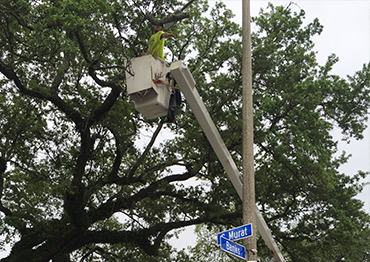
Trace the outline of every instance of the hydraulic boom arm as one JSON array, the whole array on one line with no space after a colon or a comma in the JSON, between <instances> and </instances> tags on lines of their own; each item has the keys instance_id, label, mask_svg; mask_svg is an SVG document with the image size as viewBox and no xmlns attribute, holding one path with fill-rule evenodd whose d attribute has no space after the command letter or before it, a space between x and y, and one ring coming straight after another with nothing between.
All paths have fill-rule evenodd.
<instances>
[{"instance_id":1,"label":"hydraulic boom arm","mask_svg":"<svg viewBox=\"0 0 370 262\"><path fill-rule=\"evenodd\" d=\"M170 71L180 88L198 121L207 137L217 156L224 168L239 196L242 198L242 193L243 187L240 174L226 146L208 112L195 87L195 82L189 70L181 61L176 61L171 64ZM257 228L272 253L276 262L284 262L285 260L280 252L264 219L257 206L255 207Z\"/></svg>"}]
</instances>

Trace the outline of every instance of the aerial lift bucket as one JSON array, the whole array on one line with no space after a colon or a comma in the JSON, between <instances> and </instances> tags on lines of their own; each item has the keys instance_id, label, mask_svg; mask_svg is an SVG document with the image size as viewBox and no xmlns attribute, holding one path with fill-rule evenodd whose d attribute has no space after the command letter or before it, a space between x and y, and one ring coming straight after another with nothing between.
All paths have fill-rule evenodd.
<instances>
[{"instance_id":1,"label":"aerial lift bucket","mask_svg":"<svg viewBox=\"0 0 370 262\"><path fill-rule=\"evenodd\" d=\"M131 60L131 65L129 65L129 69L126 73L127 93L135 103L135 108L148 119L152 119L167 115L169 104L171 94L173 90L168 82L167 75L169 73L170 69L162 59L154 57L150 55L145 55L147 56L138 57Z\"/></svg>"}]
</instances>

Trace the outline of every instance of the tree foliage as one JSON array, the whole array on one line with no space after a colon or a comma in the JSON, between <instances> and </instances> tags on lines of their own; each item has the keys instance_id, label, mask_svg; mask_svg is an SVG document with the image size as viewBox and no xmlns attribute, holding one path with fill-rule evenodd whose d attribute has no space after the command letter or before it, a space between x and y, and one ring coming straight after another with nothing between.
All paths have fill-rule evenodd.
<instances>
[{"instance_id":1,"label":"tree foliage","mask_svg":"<svg viewBox=\"0 0 370 262\"><path fill-rule=\"evenodd\" d=\"M13 248L4 261L188 261L196 258L175 250L166 242L181 228L194 224L241 225L241 203L188 106L184 103L174 125L165 123L163 119L147 120L134 110L133 103L125 93L126 61L145 48L151 32L148 17L160 20L184 19L171 29L178 39L168 43L167 60L185 60L196 81L198 89L236 162L241 166L241 47L239 26L231 21L233 14L220 3L210 9L205 1L196 1L187 10L187 16L176 17L171 14L184 3L170 0L152 1L85 0L77 1L39 1L1 1L0 45L1 99L0 190L1 231ZM303 27L304 12L293 13L290 9L271 6L254 19L257 29L253 36L253 63L255 116L256 182L258 204L288 261L369 261L369 216L361 210L362 202L354 198L362 188L360 180L364 172L353 177L337 172L338 167L347 161L347 155L336 156L337 144L330 135L332 128L337 125L347 138L361 139L369 106L370 64L347 79L329 73L337 60L333 54L323 66L317 64L312 37L323 30L317 19ZM259 256L263 259L270 257L261 239ZM167 138L159 141L162 133Z\"/></svg>"},{"instance_id":2,"label":"tree foliage","mask_svg":"<svg viewBox=\"0 0 370 262\"><path fill-rule=\"evenodd\" d=\"M317 19L303 28L304 10L294 14L288 9L269 6L269 12L262 12L254 21L259 28L253 38L254 83L256 110L255 118L256 128L255 142L258 146L256 161L258 167L256 171L258 201L267 217L272 230L282 239L282 244L293 261L338 261L344 259L348 261L365 261L365 257L352 249L356 244L358 237L368 225L368 216L361 211L362 202L354 198L362 188L358 181L366 175L361 172L353 177L338 172L338 167L348 159L344 154L336 158L337 144L329 134L335 125L341 129L346 139L352 137L361 138L367 120L369 104L370 64L366 65L352 77L346 80L330 73L332 66L338 61L335 55L330 56L324 66L317 65L312 37L323 30ZM364 249L368 251L370 247L365 245Z\"/></svg>"}]
</instances>

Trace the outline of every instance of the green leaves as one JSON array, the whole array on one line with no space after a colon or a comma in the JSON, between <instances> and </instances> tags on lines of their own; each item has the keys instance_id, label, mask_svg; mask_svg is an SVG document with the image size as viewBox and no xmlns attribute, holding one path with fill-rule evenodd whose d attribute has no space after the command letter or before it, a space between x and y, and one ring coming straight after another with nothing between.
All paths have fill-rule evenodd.
<instances>
[{"instance_id":1,"label":"green leaves","mask_svg":"<svg viewBox=\"0 0 370 262\"><path fill-rule=\"evenodd\" d=\"M186 226L200 223L229 225L240 224L241 202L185 100L174 124L165 124L162 119L146 120L135 110L133 102L125 94L125 78L126 62L141 50L145 50L152 29L144 14L149 13L161 19L184 5L176 1L85 1L14 1L1 4L0 29L0 129L2 134L0 148L1 170L7 168L0 176L0 210L5 218L1 222L2 230L16 243L9 259L33 258L29 261L41 261L69 257L74 261L95 261L103 259L107 261L181 261L202 260L211 249L197 247L192 255L174 251L167 242L174 232ZM323 66L317 64L312 37L321 33L322 27L317 19L303 27L304 11L295 14L288 8L270 6L254 20L256 30L253 34L253 70L256 182L258 204L289 261L333 261L354 257L365 262L369 217L361 211L361 202L353 198L362 190L361 179L365 173L350 177L337 171L338 167L349 159L346 153L336 157L337 143L330 134L334 126L339 126L347 137L361 138L369 106L369 65L345 79L330 73L338 58L333 54ZM197 83L197 88L237 165L241 166L242 125L241 120L241 54L240 27L230 19L234 16L221 1L211 10L205 1L195 1L187 10L191 17L175 24L171 31L178 38L165 44L172 60L183 59L190 69ZM262 260L269 260L270 255L262 242L259 253Z\"/></svg>"},{"instance_id":2,"label":"green leaves","mask_svg":"<svg viewBox=\"0 0 370 262\"><path fill-rule=\"evenodd\" d=\"M313 49L311 37L321 32L322 28L317 19L302 29L303 12L292 14L290 10L269 5L270 12L265 12L254 19L259 29L253 36L254 101L256 106L255 121L255 141L258 146L256 154L256 190L259 203L267 216L273 231L279 230L284 243L289 246L286 250L293 261L328 261L334 258L320 258L320 253L315 250L316 244L326 242L337 229L344 233L345 229L329 221L342 221L345 225L349 220L347 211L352 209L352 205L356 206L352 200L356 193L351 194L349 188L358 188L359 180L347 180L345 175L337 173L336 168L347 161L345 154L335 159L337 147L329 132L333 127L339 125L348 137L360 137L367 117L368 85L362 85L355 96L364 98L359 106L352 104L354 92L351 82L329 73L332 67L338 61L334 55L329 58L325 66L318 66ZM367 224L368 217L359 211L358 215ZM336 252L327 246L324 253ZM357 120L351 121L354 109ZM361 73L362 77L366 77L366 73ZM338 245L345 244L338 240ZM338 212L332 212L334 208Z\"/></svg>"}]
</instances>

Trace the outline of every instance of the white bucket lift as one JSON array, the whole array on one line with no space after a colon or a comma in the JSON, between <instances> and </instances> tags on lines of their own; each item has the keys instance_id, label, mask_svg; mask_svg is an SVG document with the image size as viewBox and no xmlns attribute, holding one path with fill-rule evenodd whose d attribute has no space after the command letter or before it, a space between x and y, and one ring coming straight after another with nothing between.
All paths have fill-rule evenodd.
<instances>
[{"instance_id":1,"label":"white bucket lift","mask_svg":"<svg viewBox=\"0 0 370 262\"><path fill-rule=\"evenodd\" d=\"M139 57L132 59L129 72L126 72L127 93L134 101L136 110L143 114L146 118L151 119L167 115L170 97L172 91L171 87L167 81L166 76L170 69L161 58L154 58L150 55Z\"/></svg>"}]
</instances>

